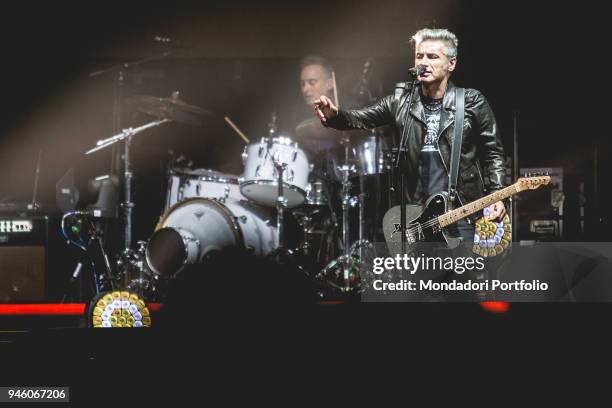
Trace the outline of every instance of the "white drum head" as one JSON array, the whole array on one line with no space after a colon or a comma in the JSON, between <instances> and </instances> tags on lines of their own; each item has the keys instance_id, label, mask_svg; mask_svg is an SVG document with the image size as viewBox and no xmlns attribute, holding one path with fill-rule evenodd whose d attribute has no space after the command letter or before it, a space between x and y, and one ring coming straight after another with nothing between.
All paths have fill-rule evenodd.
<instances>
[{"instance_id":1,"label":"white drum head","mask_svg":"<svg viewBox=\"0 0 612 408\"><path fill-rule=\"evenodd\" d=\"M269 181L259 180L261 181L246 182L241 185L240 189L242 194L249 199L261 205L275 208L278 196L278 183ZM283 195L287 201L286 208L292 208L300 206L304 204L306 192L294 186L284 183Z\"/></svg>"}]
</instances>

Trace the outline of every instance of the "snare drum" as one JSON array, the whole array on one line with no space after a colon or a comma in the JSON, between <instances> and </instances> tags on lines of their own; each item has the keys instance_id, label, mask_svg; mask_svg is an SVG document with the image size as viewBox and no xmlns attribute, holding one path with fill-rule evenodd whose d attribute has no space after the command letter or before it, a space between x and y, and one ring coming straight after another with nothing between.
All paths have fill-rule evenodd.
<instances>
[{"instance_id":1,"label":"snare drum","mask_svg":"<svg viewBox=\"0 0 612 408\"><path fill-rule=\"evenodd\" d=\"M244 180L240 185L240 190L245 197L264 206L275 206L278 198L278 174L274 162L275 158L286 166L283 173L283 195L287 201L286 207L291 208L302 205L305 201L310 169L309 162L303 150L299 148L298 144L285 137L262 138L260 142L246 146L243 155L244 167Z\"/></svg>"},{"instance_id":2,"label":"snare drum","mask_svg":"<svg viewBox=\"0 0 612 408\"><path fill-rule=\"evenodd\" d=\"M238 177L234 175L226 174L207 169L174 169L170 172L166 197L165 208L166 210L177 203L189 198L197 197L214 199L222 201L229 199L240 200L244 198L240 192Z\"/></svg>"}]
</instances>

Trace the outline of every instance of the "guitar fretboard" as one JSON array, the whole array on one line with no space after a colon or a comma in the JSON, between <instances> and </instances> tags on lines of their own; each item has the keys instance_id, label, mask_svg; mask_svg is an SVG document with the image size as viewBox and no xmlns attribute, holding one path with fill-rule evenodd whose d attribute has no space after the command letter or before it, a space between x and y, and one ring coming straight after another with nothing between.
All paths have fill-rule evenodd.
<instances>
[{"instance_id":1,"label":"guitar fretboard","mask_svg":"<svg viewBox=\"0 0 612 408\"><path fill-rule=\"evenodd\" d=\"M441 227L445 227L454 223L488 206L504 199L518 192L517 184L514 184L503 189L470 203L444 214L438 217L438 221Z\"/></svg>"}]
</instances>

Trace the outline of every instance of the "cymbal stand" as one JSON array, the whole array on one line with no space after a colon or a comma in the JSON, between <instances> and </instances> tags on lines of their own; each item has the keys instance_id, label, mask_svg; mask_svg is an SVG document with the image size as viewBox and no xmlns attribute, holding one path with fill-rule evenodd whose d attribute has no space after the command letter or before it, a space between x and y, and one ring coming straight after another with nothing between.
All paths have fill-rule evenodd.
<instances>
[{"instance_id":1,"label":"cymbal stand","mask_svg":"<svg viewBox=\"0 0 612 408\"><path fill-rule=\"evenodd\" d=\"M359 238L356 244L352 245L358 245L358 257L361 262L364 258L363 249L363 245L360 244L369 243L365 237L365 217L364 213L365 205L365 198L366 194L364 191L364 186L363 177L360 176L360 192L358 197L358 201L357 205L359 206L358 215L359 213Z\"/></svg>"},{"instance_id":2,"label":"cymbal stand","mask_svg":"<svg viewBox=\"0 0 612 408\"><path fill-rule=\"evenodd\" d=\"M353 207L357 202L355 198L350 196L351 183L349 179L352 172L353 174L356 170L354 165L349 165L347 160L346 164L337 167L338 171L342 173L342 190L341 194L342 208L342 232L343 254L333 260L322 270L317 274L317 278L327 281L327 283L343 292L348 292L356 288L355 281L358 285L358 271L356 271L355 259L352 254L354 247L350 245L349 230L349 207Z\"/></svg>"},{"instance_id":3,"label":"cymbal stand","mask_svg":"<svg viewBox=\"0 0 612 408\"><path fill-rule=\"evenodd\" d=\"M131 245L132 214L134 205L132 198L132 190L131 188L133 175L131 171L130 152L131 141L133 136L149 128L154 127L171 120L167 118L163 118L136 128L130 128L122 130L122 132L118 134L97 142L97 146L86 152L87 155L107 147L125 139L123 161L124 159L124 181L125 185L124 192L124 201L121 205L124 210L124 252L130 251Z\"/></svg>"},{"instance_id":4,"label":"cymbal stand","mask_svg":"<svg viewBox=\"0 0 612 408\"><path fill-rule=\"evenodd\" d=\"M275 152L273 156L273 162L278 176L277 180L278 186L278 196L276 202L278 237L278 242L277 249L282 251L285 250L284 231L284 211L287 204L287 200L284 196L283 179L283 175L286 168L288 165L280 160L280 152Z\"/></svg>"},{"instance_id":5,"label":"cymbal stand","mask_svg":"<svg viewBox=\"0 0 612 408\"><path fill-rule=\"evenodd\" d=\"M119 133L106 139L100 140L96 143L97 146L87 151L86 155L90 154L105 148L123 140L125 140L124 146L123 165L124 172L123 176L124 182L124 200L121 204L124 212L124 250L119 254L119 258L117 262L118 267L123 268L132 264L135 257L135 252L131 249L132 231L132 219L134 204L132 200L132 181L133 175L131 170L130 149L132 137L143 131L170 121L168 118L160 118L158 121L151 122L136 128L131 128L124 129Z\"/></svg>"},{"instance_id":6,"label":"cymbal stand","mask_svg":"<svg viewBox=\"0 0 612 408\"><path fill-rule=\"evenodd\" d=\"M359 195L356 197L350 197L350 192L344 190L344 184L349 191L352 185L348 179L348 177L343 174L343 202L347 197L349 206L352 207L358 206L358 219L359 225L358 236L358 240L351 245L349 252L353 254L356 252L360 265L364 258L364 247L371 246L371 244L366 237L365 218L365 199L367 194L364 187L364 177L359 171ZM348 167L349 161L349 144L347 139L344 139L345 144L345 162ZM348 207L346 211L347 215L343 215L343 225L348 225ZM357 172L356 166L352 166L351 172ZM346 240L345 242L345 255L346 253Z\"/></svg>"},{"instance_id":7,"label":"cymbal stand","mask_svg":"<svg viewBox=\"0 0 612 408\"><path fill-rule=\"evenodd\" d=\"M344 164L343 166L340 166L339 170L342 174L343 178L342 193L342 231L344 255L343 269L342 267L344 285L343 290L346 291L350 290L350 266L348 261L350 256L349 225L349 206L355 203L354 198L350 196L350 189L352 185L349 179L350 173L355 171L355 166L353 165Z\"/></svg>"},{"instance_id":8,"label":"cymbal stand","mask_svg":"<svg viewBox=\"0 0 612 408\"><path fill-rule=\"evenodd\" d=\"M130 76L130 72L149 62L163 59L173 54L175 50L164 44L164 52L136 60L132 61L126 61L106 68L91 72L88 75L89 78L101 77L112 74L113 80L113 132L117 132L121 129L124 91L126 78ZM120 173L120 150L114 145L111 154L111 174L115 175Z\"/></svg>"}]
</instances>

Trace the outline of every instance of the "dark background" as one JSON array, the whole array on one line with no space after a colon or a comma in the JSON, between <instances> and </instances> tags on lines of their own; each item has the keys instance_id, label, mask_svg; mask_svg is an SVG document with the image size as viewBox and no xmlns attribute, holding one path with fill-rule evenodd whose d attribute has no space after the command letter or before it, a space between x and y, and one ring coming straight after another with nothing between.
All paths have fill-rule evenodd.
<instances>
[{"instance_id":1,"label":"dark background","mask_svg":"<svg viewBox=\"0 0 612 408\"><path fill-rule=\"evenodd\" d=\"M83 152L95 145L96 140L113 135L114 72L92 78L90 72L160 54L166 50L152 39L158 35L180 40L173 54L126 71L123 92L125 98L137 94L165 96L178 89L183 100L215 112L200 128L172 123L138 135L133 145L136 202L134 239L147 239L161 211L168 150L186 154L196 166L241 174L242 140L222 121L225 115L231 117L253 141L265 136L272 112L276 112L282 132L291 135L296 123L312 113L303 105L298 84L300 57L311 53L327 56L336 69L342 102L351 98L350 91L359 80L366 58L374 56L376 64L371 81L373 90L381 96L392 91L393 84L406 79L405 71L413 65L413 52L408 42L414 31L425 26L450 28L459 36L459 66L452 80L458 85L480 89L487 96L498 118L508 156L513 152L514 117L518 115L519 162L521 167L555 166L564 168L568 219L577 222L577 185L585 182L587 218L586 239L605 239L607 193L605 179L610 172L609 143L604 143L602 101L605 73L603 41L597 20L598 11L587 5L536 5L532 2L440 1L376 1L250 2L147 3L31 4L13 5L3 11L0 36L3 40L1 75L3 83L0 128L0 203L31 201L37 155L42 150L39 198L48 210L54 207L56 181L71 167L81 181L110 171L110 149L86 157ZM123 105L121 127L141 125L149 119Z\"/></svg>"},{"instance_id":2,"label":"dark background","mask_svg":"<svg viewBox=\"0 0 612 408\"><path fill-rule=\"evenodd\" d=\"M285 128L291 129L291 120L311 112L303 111L297 81L299 57L307 53L325 53L336 67L341 88L352 88L368 56L376 57L375 76L388 93L414 61L406 40L420 27L433 24L454 30L460 38L459 67L453 79L459 85L482 89L495 110L509 155L512 147L513 115L519 113L520 166L562 166L573 179L587 182L590 239L605 238L607 212L610 144L607 140L604 96L607 79L608 40L601 10L584 1L569 4L507 1L381 1L373 2L339 1L327 2L200 2L196 5L171 2L155 5L150 2L36 3L4 4L0 13L1 62L0 67L0 201L30 201L37 155L43 149L40 196L47 208L53 205L55 182L71 167L84 179L108 171L111 159L107 151L88 158L82 154L99 139L112 135L113 80L110 76L89 79L87 73L122 62L150 56L162 51L150 38L167 34L195 47L178 56L142 66L143 78L131 74L125 92L163 96L178 88L186 101L215 111L219 115L200 129L172 124L138 136L135 146L137 239L148 236L161 209L163 167L169 148L188 154L199 166L240 173L241 140L221 121L226 113L254 140L265 134L271 111L277 109ZM203 347L198 336L177 334L171 345L152 339L159 332L144 333L129 344L107 332L94 344L88 331L77 331L71 340L56 330L44 348L38 337L8 350L11 384L71 384L74 400L89 398L96 383L93 376L117 356L116 344L127 345L121 349L152 351L134 355L150 396L161 396L172 382L185 381L185 361L211 372L208 390L229 378L234 391L237 378L265 378L269 382L252 394L270 389L269 376L261 376L262 366L283 374L283 384L333 387L344 377L341 369L356 366L353 373L370 373L363 363L375 364L383 379L383 392L398 389L387 382L394 379L382 361L409 368L418 367L418 378L448 377L448 367L459 367L454 379L465 377L465 367L486 367L494 375L470 377L472 387L490 378L495 385L504 384L500 375L515 363L531 389L542 389L543 367L552 366L560 379L564 390L576 390L568 363L581 362L580 375L589 378L593 361L602 361L598 346L609 347L604 331L610 310L602 304L512 304L512 313L496 315L484 312L476 305L410 305L410 309L373 305L349 318L333 309L323 308L312 323L288 336L287 322L302 322L301 316L291 316L273 328L284 333L269 341L257 319L243 327L228 319L229 330L206 331L213 343ZM190 376L179 392L193 389L202 390L201 377ZM33 371L23 356L40 356L41 369ZM311 375L307 381L295 381L296 368ZM404 353L407 364L403 364L397 344L419 352ZM172 362L167 376L161 368L160 358ZM567 338L584 340L588 347L564 342ZM270 365L271 357L281 354L283 363ZM347 354L344 346L353 344L356 352ZM245 361L255 375L244 374ZM431 367L431 375L422 376L422 369ZM599 161L595 162L595 146L599 146ZM63 367L71 375L57 376ZM127 114L124 126L134 125ZM377 336L369 342L368 329ZM596 196L595 173L600 183ZM431 358L440 355L439 365Z\"/></svg>"}]
</instances>

